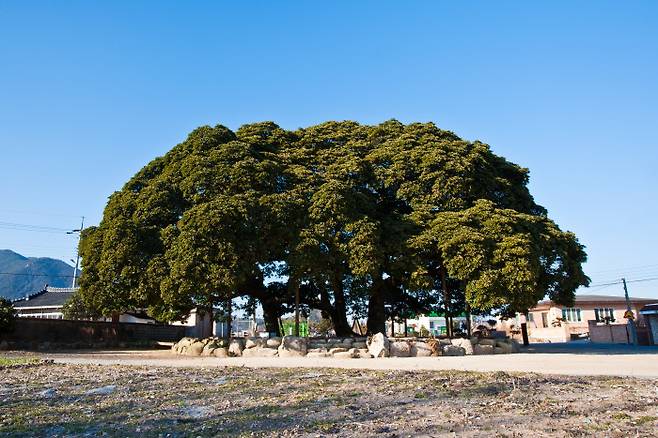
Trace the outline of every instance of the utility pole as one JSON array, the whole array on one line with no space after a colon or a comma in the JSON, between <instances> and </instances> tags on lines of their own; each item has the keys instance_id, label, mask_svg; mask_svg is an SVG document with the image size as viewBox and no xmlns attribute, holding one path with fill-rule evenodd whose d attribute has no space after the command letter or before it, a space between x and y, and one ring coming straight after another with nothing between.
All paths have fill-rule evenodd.
<instances>
[{"instance_id":1,"label":"utility pole","mask_svg":"<svg viewBox=\"0 0 658 438\"><path fill-rule=\"evenodd\" d=\"M76 245L76 259L73 276L72 285L71 287L74 288L76 287L77 274L79 265L79 261L80 257L79 252L79 246L81 235L81 233L84 228L84 215L81 219L81 224L80 228L67 232L67 234L78 234L78 245Z\"/></svg>"},{"instance_id":2,"label":"utility pole","mask_svg":"<svg viewBox=\"0 0 658 438\"><path fill-rule=\"evenodd\" d=\"M638 345L638 341L636 328L634 318L627 318L631 333L632 341L633 345L636 346ZM632 312L631 307L631 303L630 301L625 278L622 278L623 288L624 286L625 298L628 312Z\"/></svg>"}]
</instances>

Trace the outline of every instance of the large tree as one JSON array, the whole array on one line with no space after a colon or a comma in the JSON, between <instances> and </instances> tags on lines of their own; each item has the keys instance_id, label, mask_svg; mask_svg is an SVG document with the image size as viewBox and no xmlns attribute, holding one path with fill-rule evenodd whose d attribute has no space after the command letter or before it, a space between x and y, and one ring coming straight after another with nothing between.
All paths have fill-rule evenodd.
<instances>
[{"instance_id":1,"label":"large tree","mask_svg":"<svg viewBox=\"0 0 658 438\"><path fill-rule=\"evenodd\" d=\"M195 306L211 311L237 296L262 306L268 330L276 331L280 315L291 309L297 296L303 306L321 309L341 336L350 334L348 315L367 315L369 332L383 331L386 319L434 309L456 312L459 306L481 311L522 312L545 296L569 304L577 287L589 283L581 268L586 254L574 235L560 230L534 201L527 188L528 171L494 154L486 144L464 140L429 123L405 125L393 120L372 127L351 122L330 122L289 132L270 122L246 125L234 132L223 126L196 128L185 141L144 167L118 192L111 196L100 225L84 231L80 247L83 258L82 302L104 315L140 307L162 321L182 318Z\"/></svg>"}]
</instances>

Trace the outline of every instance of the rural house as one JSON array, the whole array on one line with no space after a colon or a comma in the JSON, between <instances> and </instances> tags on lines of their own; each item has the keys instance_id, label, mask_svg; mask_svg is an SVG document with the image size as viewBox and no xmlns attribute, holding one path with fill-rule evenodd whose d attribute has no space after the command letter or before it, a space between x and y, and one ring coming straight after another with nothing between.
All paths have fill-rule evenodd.
<instances>
[{"instance_id":1,"label":"rural house","mask_svg":"<svg viewBox=\"0 0 658 438\"><path fill-rule=\"evenodd\" d=\"M51 287L46 285L43 290L13 302L13 305L17 312L18 317L27 317L49 319L63 319L62 307L71 296L77 289L71 288L59 288Z\"/></svg>"},{"instance_id":2,"label":"rural house","mask_svg":"<svg viewBox=\"0 0 658 438\"><path fill-rule=\"evenodd\" d=\"M550 300L541 301L533 308L528 310L527 325L531 342L562 342L589 337L594 342L627 342L626 327L627 321L624 317L627 307L624 296L588 295L576 295L573 307L567 307L557 304ZM645 298L630 298L631 306L638 328L638 334L646 336L648 342L648 329L646 320L640 312L645 305L654 303L657 299ZM598 338L596 333L591 333L596 327L607 326L603 333L610 333L609 338Z\"/></svg>"}]
</instances>

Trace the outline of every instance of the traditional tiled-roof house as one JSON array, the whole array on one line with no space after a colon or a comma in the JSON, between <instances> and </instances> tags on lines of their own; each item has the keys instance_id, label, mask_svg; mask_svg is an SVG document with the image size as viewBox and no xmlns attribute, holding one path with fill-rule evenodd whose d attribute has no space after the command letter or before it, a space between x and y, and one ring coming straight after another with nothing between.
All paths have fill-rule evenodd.
<instances>
[{"instance_id":1,"label":"traditional tiled-roof house","mask_svg":"<svg viewBox=\"0 0 658 438\"><path fill-rule=\"evenodd\" d=\"M43 290L19 300L14 301L13 305L16 310L19 317L27 317L51 319L63 319L62 307L71 296L78 288L57 288L46 286Z\"/></svg>"}]
</instances>

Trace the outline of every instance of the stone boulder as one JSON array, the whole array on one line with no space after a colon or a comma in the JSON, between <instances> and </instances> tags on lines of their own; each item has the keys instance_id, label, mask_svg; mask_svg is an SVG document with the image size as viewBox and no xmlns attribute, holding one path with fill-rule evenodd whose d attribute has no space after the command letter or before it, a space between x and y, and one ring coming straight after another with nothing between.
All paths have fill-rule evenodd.
<instances>
[{"instance_id":1,"label":"stone boulder","mask_svg":"<svg viewBox=\"0 0 658 438\"><path fill-rule=\"evenodd\" d=\"M309 340L308 347L308 349L313 349L324 348L326 349L328 345L325 339L313 339ZM280 343L280 337L279 339L279 345Z\"/></svg>"},{"instance_id":2,"label":"stone boulder","mask_svg":"<svg viewBox=\"0 0 658 438\"><path fill-rule=\"evenodd\" d=\"M338 347L340 347L348 349L353 348L353 344L354 342L353 338L343 338L337 346Z\"/></svg>"},{"instance_id":3,"label":"stone boulder","mask_svg":"<svg viewBox=\"0 0 658 438\"><path fill-rule=\"evenodd\" d=\"M308 345L307 339L303 337L289 336L284 336L278 349L280 357L292 357L305 356L307 353Z\"/></svg>"},{"instance_id":4,"label":"stone boulder","mask_svg":"<svg viewBox=\"0 0 658 438\"><path fill-rule=\"evenodd\" d=\"M368 342L368 350L371 355L376 358L381 357L389 357L389 341L383 333L377 333L370 338Z\"/></svg>"},{"instance_id":5,"label":"stone boulder","mask_svg":"<svg viewBox=\"0 0 658 438\"><path fill-rule=\"evenodd\" d=\"M394 341L389 343L389 351L390 357L409 357L411 354L411 347L408 341Z\"/></svg>"},{"instance_id":6,"label":"stone boulder","mask_svg":"<svg viewBox=\"0 0 658 438\"><path fill-rule=\"evenodd\" d=\"M331 355L335 355L337 353L341 353L346 352L349 350L343 347L335 347L328 350Z\"/></svg>"},{"instance_id":7,"label":"stone boulder","mask_svg":"<svg viewBox=\"0 0 658 438\"><path fill-rule=\"evenodd\" d=\"M426 342L418 341L414 341L411 346L410 355L413 357L425 357L432 356L433 350Z\"/></svg>"},{"instance_id":8,"label":"stone boulder","mask_svg":"<svg viewBox=\"0 0 658 438\"><path fill-rule=\"evenodd\" d=\"M354 358L358 356L358 351L354 348L352 348L346 351L337 352L333 354L333 357L341 359L350 359Z\"/></svg>"},{"instance_id":9,"label":"stone boulder","mask_svg":"<svg viewBox=\"0 0 658 438\"><path fill-rule=\"evenodd\" d=\"M474 348L474 354L477 355L481 355L494 354L494 348L496 348L492 345L475 344L473 348Z\"/></svg>"},{"instance_id":10,"label":"stone boulder","mask_svg":"<svg viewBox=\"0 0 658 438\"><path fill-rule=\"evenodd\" d=\"M190 356L200 356L202 353L205 346L205 343L201 341L195 341L188 346L182 348L185 348L185 354L189 355Z\"/></svg>"},{"instance_id":11,"label":"stone boulder","mask_svg":"<svg viewBox=\"0 0 658 438\"><path fill-rule=\"evenodd\" d=\"M245 340L245 349L249 349L259 347L261 347L265 345L264 339L257 337L250 337Z\"/></svg>"},{"instance_id":12,"label":"stone boulder","mask_svg":"<svg viewBox=\"0 0 658 438\"><path fill-rule=\"evenodd\" d=\"M221 358L225 358L229 357L228 348L226 347L220 347L213 350L212 349L212 354L214 357Z\"/></svg>"},{"instance_id":13,"label":"stone boulder","mask_svg":"<svg viewBox=\"0 0 658 438\"><path fill-rule=\"evenodd\" d=\"M473 345L469 339L460 338L456 338L451 340L453 346L454 345L460 347L464 349L466 355L473 355L474 353Z\"/></svg>"},{"instance_id":14,"label":"stone boulder","mask_svg":"<svg viewBox=\"0 0 658 438\"><path fill-rule=\"evenodd\" d=\"M496 339L483 338L479 338L481 339L478 339L477 344L481 345L485 345L495 347L496 345Z\"/></svg>"},{"instance_id":15,"label":"stone boulder","mask_svg":"<svg viewBox=\"0 0 658 438\"><path fill-rule=\"evenodd\" d=\"M230 343L228 349L229 356L236 357L241 357L244 349L244 340L242 339L233 339Z\"/></svg>"},{"instance_id":16,"label":"stone boulder","mask_svg":"<svg viewBox=\"0 0 658 438\"><path fill-rule=\"evenodd\" d=\"M331 355L326 350L324 351L309 351L306 356L306 357L315 358L320 358L331 357ZM316 349L319 350L321 349Z\"/></svg>"},{"instance_id":17,"label":"stone boulder","mask_svg":"<svg viewBox=\"0 0 658 438\"><path fill-rule=\"evenodd\" d=\"M279 337L273 337L266 340L266 346L269 348L277 348L280 346L281 342L281 338Z\"/></svg>"},{"instance_id":18,"label":"stone boulder","mask_svg":"<svg viewBox=\"0 0 658 438\"><path fill-rule=\"evenodd\" d=\"M465 349L459 346L454 345L450 344L452 345L444 345L442 351L443 349L443 355L446 356L464 356L465 354Z\"/></svg>"},{"instance_id":19,"label":"stone boulder","mask_svg":"<svg viewBox=\"0 0 658 438\"><path fill-rule=\"evenodd\" d=\"M278 350L273 348L259 347L252 348L246 349L242 352L243 357L274 357L278 355Z\"/></svg>"},{"instance_id":20,"label":"stone boulder","mask_svg":"<svg viewBox=\"0 0 658 438\"><path fill-rule=\"evenodd\" d=\"M367 348L360 348L362 349L357 349L357 357L360 358L369 359L373 357L370 353Z\"/></svg>"}]
</instances>

